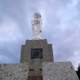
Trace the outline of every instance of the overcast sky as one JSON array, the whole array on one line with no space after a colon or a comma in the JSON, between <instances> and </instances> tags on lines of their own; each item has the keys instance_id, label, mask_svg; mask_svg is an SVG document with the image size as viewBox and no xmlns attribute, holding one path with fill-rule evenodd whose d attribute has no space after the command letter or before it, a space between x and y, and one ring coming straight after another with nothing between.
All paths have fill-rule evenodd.
<instances>
[{"instance_id":1,"label":"overcast sky","mask_svg":"<svg viewBox=\"0 0 80 80\"><path fill-rule=\"evenodd\" d=\"M19 63L20 57L21 45L24 44L26 39L31 39L32 37L32 30L31 23L32 15L36 12L40 12L42 16L43 22L43 38L46 38L49 42L53 44L53 48L54 56L55 61L71 61L75 67L75 69L80 62L80 0L0 0L0 63Z\"/></svg>"}]
</instances>

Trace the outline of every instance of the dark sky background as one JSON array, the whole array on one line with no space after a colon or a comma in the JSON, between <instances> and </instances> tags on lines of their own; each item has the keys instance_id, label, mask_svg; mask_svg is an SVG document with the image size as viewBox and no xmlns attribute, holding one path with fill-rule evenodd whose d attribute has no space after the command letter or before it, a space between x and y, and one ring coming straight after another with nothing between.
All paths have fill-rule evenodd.
<instances>
[{"instance_id":1,"label":"dark sky background","mask_svg":"<svg viewBox=\"0 0 80 80\"><path fill-rule=\"evenodd\" d=\"M0 0L0 63L19 63L20 57L21 45L24 44L26 39L31 39L32 37L32 28L31 23L32 15L36 12L40 12L42 16L43 24L42 28L43 32L43 36L44 40L46 38L49 42L53 44L54 57L55 61L71 61L76 69L76 67L77 67L80 62L80 0Z\"/></svg>"}]
</instances>

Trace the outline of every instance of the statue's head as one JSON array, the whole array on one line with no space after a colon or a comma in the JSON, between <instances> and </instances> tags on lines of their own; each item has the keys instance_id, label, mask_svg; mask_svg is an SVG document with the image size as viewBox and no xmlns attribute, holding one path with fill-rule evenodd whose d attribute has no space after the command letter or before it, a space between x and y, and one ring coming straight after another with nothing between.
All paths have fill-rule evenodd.
<instances>
[{"instance_id":1,"label":"statue's head","mask_svg":"<svg viewBox=\"0 0 80 80\"><path fill-rule=\"evenodd\" d=\"M39 13L35 13L34 16L36 18L40 18L41 16L41 14Z\"/></svg>"},{"instance_id":2,"label":"statue's head","mask_svg":"<svg viewBox=\"0 0 80 80\"><path fill-rule=\"evenodd\" d=\"M35 26L40 27L42 23L41 19L42 20L41 18L41 14L39 13L34 13L32 20L32 25Z\"/></svg>"}]
</instances>

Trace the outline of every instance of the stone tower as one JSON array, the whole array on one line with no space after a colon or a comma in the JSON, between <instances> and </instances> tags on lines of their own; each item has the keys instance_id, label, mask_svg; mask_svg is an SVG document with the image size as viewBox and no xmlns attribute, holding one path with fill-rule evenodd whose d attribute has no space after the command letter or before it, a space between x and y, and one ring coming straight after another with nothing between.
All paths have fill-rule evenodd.
<instances>
[{"instance_id":1,"label":"stone tower","mask_svg":"<svg viewBox=\"0 0 80 80\"><path fill-rule=\"evenodd\" d=\"M35 13L33 17L32 27L33 33L33 39L31 40L27 40L25 45L22 46L21 53L21 63L28 63L29 65L29 69L28 80L43 80L42 71L43 71L42 68L42 63L45 62L53 62L53 55L52 46L50 43L49 45L46 39L42 39L41 34L42 33L41 26L41 15L39 13Z\"/></svg>"}]
</instances>

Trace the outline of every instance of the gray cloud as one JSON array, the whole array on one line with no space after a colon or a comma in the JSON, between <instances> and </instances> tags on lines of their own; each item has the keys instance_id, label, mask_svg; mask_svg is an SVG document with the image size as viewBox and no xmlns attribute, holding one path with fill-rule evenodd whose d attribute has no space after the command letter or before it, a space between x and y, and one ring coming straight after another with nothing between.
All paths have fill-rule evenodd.
<instances>
[{"instance_id":1,"label":"gray cloud","mask_svg":"<svg viewBox=\"0 0 80 80\"><path fill-rule=\"evenodd\" d=\"M3 1L5 0L0 0L0 62L3 63L11 63L19 62L20 56L20 47L23 42L27 39L31 39L32 32L31 31L31 20L33 13L37 11L41 13L42 14L43 24L43 34L44 38L47 38L49 42L53 44L53 49L54 53L55 61L65 61L69 60L70 61L74 64L75 68L77 64L78 65L80 58L80 57L78 57L80 53L79 49L80 49L80 29L80 23L79 25L80 19L80 1L78 0L33 0L9 0ZM4 45L7 44L7 46ZM76 63L73 63L74 62Z\"/></svg>"}]
</instances>

